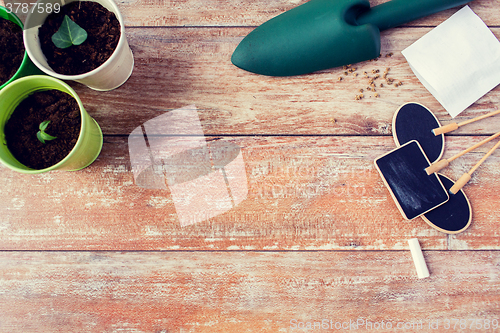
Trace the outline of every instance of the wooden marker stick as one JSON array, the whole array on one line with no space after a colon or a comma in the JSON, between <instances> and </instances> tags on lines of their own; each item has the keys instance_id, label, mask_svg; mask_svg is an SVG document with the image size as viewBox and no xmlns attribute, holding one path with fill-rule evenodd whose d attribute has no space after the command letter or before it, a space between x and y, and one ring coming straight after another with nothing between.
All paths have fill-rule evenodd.
<instances>
[{"instance_id":1,"label":"wooden marker stick","mask_svg":"<svg viewBox=\"0 0 500 333\"><path fill-rule=\"evenodd\" d=\"M435 136L453 131L457 129L462 126L490 117L495 115L500 114L500 110L498 110L493 112L462 122L458 123L453 123L437 128L433 129L432 131L435 135Z\"/></svg>"},{"instance_id":2,"label":"wooden marker stick","mask_svg":"<svg viewBox=\"0 0 500 333\"><path fill-rule=\"evenodd\" d=\"M479 142L459 153L448 159L443 159L437 162L432 164L432 165L425 169L428 175L430 175L441 170L442 169L448 166L450 162L477 148L486 143L500 136L500 132L497 133Z\"/></svg>"},{"instance_id":3,"label":"wooden marker stick","mask_svg":"<svg viewBox=\"0 0 500 333\"><path fill-rule=\"evenodd\" d=\"M500 145L500 141L499 141L486 153L476 165L469 170L469 172L463 174L457 182L451 187L449 191L453 194L456 194L471 178L472 173L496 150Z\"/></svg>"}]
</instances>

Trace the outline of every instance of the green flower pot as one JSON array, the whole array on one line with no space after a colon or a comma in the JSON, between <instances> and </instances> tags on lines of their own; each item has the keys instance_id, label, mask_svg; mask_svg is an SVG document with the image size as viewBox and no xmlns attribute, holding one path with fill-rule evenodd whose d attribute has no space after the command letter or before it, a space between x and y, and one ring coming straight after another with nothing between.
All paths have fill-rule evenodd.
<instances>
[{"instance_id":1,"label":"green flower pot","mask_svg":"<svg viewBox=\"0 0 500 333\"><path fill-rule=\"evenodd\" d=\"M0 90L2 89L11 82L19 78L31 75L41 75L44 73L38 69L33 63L30 59L26 51L25 52L21 65L15 74L6 82L0 86ZM6 19L16 24L23 29L23 25L20 19L13 13L8 13L5 7L0 6L0 18Z\"/></svg>"},{"instance_id":2,"label":"green flower pot","mask_svg":"<svg viewBox=\"0 0 500 333\"><path fill-rule=\"evenodd\" d=\"M22 78L13 82L0 91L0 138L2 141L0 145L0 161L9 168L15 171L23 173L34 174L55 170L60 170L73 171L83 169L92 163L99 156L103 142L103 136L100 127L90 115L85 110L80 99L73 89L64 82L52 77L46 76L35 75ZM81 118L81 128L79 137L74 147L68 155L62 160L53 166L43 169L32 169L19 162L12 154L7 147L4 130L6 123L21 101L34 92L48 90L59 90L67 93L73 97L79 105Z\"/></svg>"}]
</instances>

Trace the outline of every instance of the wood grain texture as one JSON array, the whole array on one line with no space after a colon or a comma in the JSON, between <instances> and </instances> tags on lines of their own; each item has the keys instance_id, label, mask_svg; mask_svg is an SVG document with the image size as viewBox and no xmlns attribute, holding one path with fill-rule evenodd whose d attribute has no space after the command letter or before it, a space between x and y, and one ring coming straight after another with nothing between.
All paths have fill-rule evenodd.
<instances>
[{"instance_id":1,"label":"wood grain texture","mask_svg":"<svg viewBox=\"0 0 500 333\"><path fill-rule=\"evenodd\" d=\"M497 230L498 210L496 203L500 190L497 180L499 172L499 157L493 155L480 167L464 190L473 208L473 224L465 233L449 237L432 229L420 219L409 221L403 219L374 167L373 160L395 147L391 137L256 137L221 138L242 148L249 196L234 208L218 216L181 229L170 190L142 189L135 185L131 171L126 137L107 137L101 155L94 164L80 172L73 173L57 172L35 176L18 174L4 168L1 173L1 183L6 184L0 195L3 215L0 226L0 243L3 250L178 250L302 250L339 249L343 250L400 249L405 246L405 239L419 237L427 249L498 249L500 236ZM443 173L456 180L480 158L489 145L454 162ZM478 137L451 137L447 142L446 156L469 146Z\"/></svg>"},{"instance_id":2,"label":"wood grain texture","mask_svg":"<svg viewBox=\"0 0 500 333\"><path fill-rule=\"evenodd\" d=\"M340 68L302 76L279 78L262 76L246 72L232 65L229 58L243 36L251 31L246 28L172 28L128 29L127 33L135 58L135 69L130 79L119 89L104 93L96 92L78 84L73 84L87 110L100 124L105 134L128 134L140 124L169 110L193 104L199 108L204 132L209 134L299 134L380 135L390 134L393 113L403 104L411 101L422 103L434 112L443 125L453 120L417 79L400 52L426 33L431 28L394 29L383 34L382 57L378 60L356 64L358 76L348 75ZM496 110L500 108L500 88L496 87L452 121L463 121ZM500 126L500 117L494 117L488 120L474 123L457 130L452 134L495 134ZM373 70L380 70L379 75L390 67L389 77L404 83L400 87L386 85L380 89L381 78L377 80L378 99L368 90L369 84L363 73L374 78ZM360 89L364 89L362 100L355 100ZM495 35L500 38L500 29L494 28Z\"/></svg>"},{"instance_id":3,"label":"wood grain texture","mask_svg":"<svg viewBox=\"0 0 500 333\"><path fill-rule=\"evenodd\" d=\"M120 8L125 18L126 25L131 26L194 26L198 27L213 26L248 26L255 27L282 13L306 2L305 0L260 0L248 2L243 1L197 0L124 0L119 2ZM487 1L476 0L469 3L470 7L490 26L498 25L500 17L496 10L500 4L499 0ZM463 6L441 12L409 23L405 26L435 26L442 22ZM387 0L370 0L371 7L389 1Z\"/></svg>"},{"instance_id":4,"label":"wood grain texture","mask_svg":"<svg viewBox=\"0 0 500 333\"><path fill-rule=\"evenodd\" d=\"M240 27L247 26L253 28L282 13L307 2L306 0L260 0L248 2L233 0L229 1L211 0L122 0L116 2L124 19L125 25L129 27L209 27L213 26L222 27ZM500 16L496 10L500 2L499 0L475 0L468 4L474 12L478 14L488 26L499 26ZM441 23L463 6L456 7L406 24L403 27L424 27L435 26ZM372 7L390 0L368 0ZM17 14L24 23L26 15L21 12ZM0 5L5 6L5 0L0 0ZM27 0L23 3L34 3L34 0Z\"/></svg>"},{"instance_id":5,"label":"wood grain texture","mask_svg":"<svg viewBox=\"0 0 500 333\"><path fill-rule=\"evenodd\" d=\"M469 330L473 319L499 320L500 306L500 254L496 251L473 252L467 251L425 251L424 255L431 274L430 278L418 280L409 249L404 251L362 252L206 252L92 253L56 252L34 253L0 253L0 310L2 314L0 332L106 332L329 332L337 329L295 329L302 323L323 321L360 323L355 331L372 332L367 323L392 322L394 332L398 322L414 324L414 329L408 326L405 332L430 332L429 324L437 322L443 332L445 320L449 318L452 332L492 332L497 330ZM467 329L453 328L452 319L468 319Z\"/></svg>"},{"instance_id":6,"label":"wood grain texture","mask_svg":"<svg viewBox=\"0 0 500 333\"><path fill-rule=\"evenodd\" d=\"M104 149L95 163L80 172L55 172L39 175L17 174L0 165L0 332L145 332L149 333L220 332L336 332L335 324L362 323L356 331L369 332L378 329L362 325L392 322L393 328L382 331L427 332L444 331L448 319L451 332L496 332L492 329L470 330L471 320L500 320L500 236L498 220L500 157L495 153L480 167L464 189L473 207L473 225L464 233L448 236L429 227L423 220L404 221L373 165L374 159L394 148L391 124L393 114L402 103L416 101L429 107L444 125L453 120L418 80L400 52L458 10L448 10L381 33L382 58L357 64L356 77L340 68L289 78L266 77L245 72L230 64L230 56L242 38L267 20L305 2L301 0L240 1L200 0L123 0L117 2L125 21L127 37L136 61L132 76L120 89L100 93L71 82L89 113L97 120L104 132ZM248 193L243 201L225 213L187 227L181 227L172 189L142 189L134 183L127 142L128 134L149 120L192 103L197 106L201 126L214 156L214 145L223 142L241 147ZM445 159L450 157L500 129L500 116L463 127L446 137ZM486 23L499 39L500 35L500 0L474 0L469 5ZM452 121L461 122L500 108L500 87L495 88ZM456 180L480 159L493 142L451 163L442 173ZM418 280L406 240L419 238L431 275L428 279ZM389 77L404 83L400 87L377 85L378 98L366 89L373 70L390 68ZM293 325L319 324L324 318L332 322L332 329L296 329ZM180 177L195 177L197 168L183 170ZM467 319L467 329L460 328L455 319ZM403 330L395 328L398 322L409 325ZM387 0L370 0L372 7ZM364 99L354 100L363 88Z\"/></svg>"}]
</instances>

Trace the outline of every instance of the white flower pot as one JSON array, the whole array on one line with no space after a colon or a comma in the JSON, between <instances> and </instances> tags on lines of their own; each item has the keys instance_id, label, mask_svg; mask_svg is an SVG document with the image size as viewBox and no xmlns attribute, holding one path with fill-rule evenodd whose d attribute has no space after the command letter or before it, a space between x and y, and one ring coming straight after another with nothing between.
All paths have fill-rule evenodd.
<instances>
[{"instance_id":1,"label":"white flower pot","mask_svg":"<svg viewBox=\"0 0 500 333\"><path fill-rule=\"evenodd\" d=\"M41 70L48 75L64 80L72 80L83 84L94 90L105 91L117 88L127 81L132 73L134 65L134 58L126 38L123 19L116 4L111 0L90 0L100 4L107 9L114 13L120 24L121 30L121 35L117 46L114 52L109 59L97 68L87 73L76 75L65 75L54 72L47 63L46 58L42 51L41 46L39 41L38 30L50 13L45 11L41 13L35 11L27 16L24 33L24 41L26 50L33 63ZM60 0L38 0L37 3L50 4L60 3ZM77 0L70 0L62 3L62 5L70 3Z\"/></svg>"}]
</instances>

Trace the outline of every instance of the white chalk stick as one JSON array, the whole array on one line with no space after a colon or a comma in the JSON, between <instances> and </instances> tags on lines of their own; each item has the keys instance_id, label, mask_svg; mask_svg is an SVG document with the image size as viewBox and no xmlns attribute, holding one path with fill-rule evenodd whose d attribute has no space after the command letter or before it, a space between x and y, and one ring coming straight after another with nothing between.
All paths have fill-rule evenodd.
<instances>
[{"instance_id":1,"label":"white chalk stick","mask_svg":"<svg viewBox=\"0 0 500 333\"><path fill-rule=\"evenodd\" d=\"M418 277L419 278L426 278L430 276L425 260L423 256L419 242L417 238L413 238L408 240L412 257L414 262Z\"/></svg>"}]
</instances>

